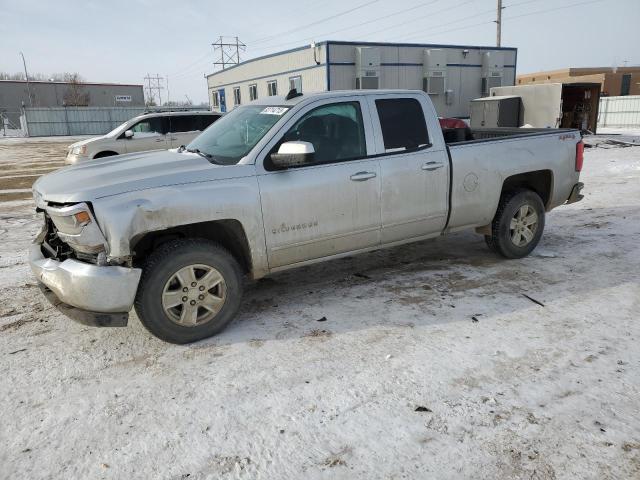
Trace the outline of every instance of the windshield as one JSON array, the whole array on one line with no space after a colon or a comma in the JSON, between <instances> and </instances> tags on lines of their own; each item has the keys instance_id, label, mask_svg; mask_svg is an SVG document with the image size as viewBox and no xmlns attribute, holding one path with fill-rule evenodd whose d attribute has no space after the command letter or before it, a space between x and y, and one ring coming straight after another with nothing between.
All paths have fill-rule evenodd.
<instances>
[{"instance_id":1,"label":"windshield","mask_svg":"<svg viewBox=\"0 0 640 480\"><path fill-rule=\"evenodd\" d=\"M263 137L280 118L288 111L290 107L255 105L248 105L234 109L214 123L188 145L187 149L193 151L197 150L212 157L214 162L225 165L237 164Z\"/></svg>"},{"instance_id":2,"label":"windshield","mask_svg":"<svg viewBox=\"0 0 640 480\"><path fill-rule=\"evenodd\" d=\"M127 125L130 125L131 120L128 120L117 127L105 135L107 137L116 137L126 129Z\"/></svg>"}]
</instances>

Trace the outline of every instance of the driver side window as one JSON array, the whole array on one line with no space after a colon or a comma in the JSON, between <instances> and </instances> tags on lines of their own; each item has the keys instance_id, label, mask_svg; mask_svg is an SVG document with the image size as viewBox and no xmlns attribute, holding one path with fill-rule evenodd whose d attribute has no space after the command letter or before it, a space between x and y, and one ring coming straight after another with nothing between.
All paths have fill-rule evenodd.
<instances>
[{"instance_id":1,"label":"driver side window","mask_svg":"<svg viewBox=\"0 0 640 480\"><path fill-rule=\"evenodd\" d=\"M137 134L141 133L152 134L156 134L160 135L164 133L162 127L162 119L159 117L153 117L141 121L134 125L131 130Z\"/></svg>"},{"instance_id":2,"label":"driver side window","mask_svg":"<svg viewBox=\"0 0 640 480\"><path fill-rule=\"evenodd\" d=\"M313 164L330 163L366 157L366 144L364 127L359 102L345 102L326 105L313 109L296 122L292 128L285 134L274 150L277 151L282 143L290 141L304 141L313 144L315 152Z\"/></svg>"}]
</instances>

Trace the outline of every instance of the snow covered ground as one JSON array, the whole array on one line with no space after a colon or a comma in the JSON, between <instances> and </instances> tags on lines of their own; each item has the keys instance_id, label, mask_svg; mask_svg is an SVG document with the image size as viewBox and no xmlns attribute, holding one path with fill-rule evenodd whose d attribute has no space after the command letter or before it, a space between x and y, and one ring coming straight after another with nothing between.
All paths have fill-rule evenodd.
<instances>
[{"instance_id":1,"label":"snow covered ground","mask_svg":"<svg viewBox=\"0 0 640 480\"><path fill-rule=\"evenodd\" d=\"M631 479L640 477L640 147L587 149L582 180L586 184L584 201L549 213L543 241L531 257L508 262L490 253L479 236L464 233L279 274L249 287L241 317L219 336L187 347L165 344L146 333L134 315L127 329L96 329L78 325L58 314L41 296L27 267L25 250L40 226L29 200L0 201L0 478L304 479L353 478Z\"/></svg>"}]
</instances>

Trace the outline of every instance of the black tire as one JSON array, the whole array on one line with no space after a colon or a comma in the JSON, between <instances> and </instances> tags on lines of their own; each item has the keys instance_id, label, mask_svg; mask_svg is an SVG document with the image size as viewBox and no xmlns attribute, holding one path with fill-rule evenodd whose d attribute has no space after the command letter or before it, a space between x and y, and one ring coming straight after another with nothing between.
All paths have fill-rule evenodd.
<instances>
[{"instance_id":1,"label":"black tire","mask_svg":"<svg viewBox=\"0 0 640 480\"><path fill-rule=\"evenodd\" d=\"M145 263L135 302L135 309L142 324L155 336L170 343L181 344L189 343L215 335L224 329L235 318L241 303L243 288L243 277L241 269L237 261L226 249L211 241L203 239L180 239L163 244L149 256ZM204 323L191 326L184 326L171 319L171 312L167 313L163 305L163 291L178 271L192 265L210 266L220 274L224 282L225 298L221 308L214 317ZM196 306L196 312L201 312L204 307ZM178 309L185 308L179 304Z\"/></svg>"},{"instance_id":2,"label":"black tire","mask_svg":"<svg viewBox=\"0 0 640 480\"><path fill-rule=\"evenodd\" d=\"M543 232L545 223L545 207L539 195L531 190L519 190L503 194L491 225L492 235L485 235L485 240L490 249L506 258L513 259L522 258L530 254L538 244ZM511 221L525 204L537 214L537 223L531 239L524 244L518 245L513 240L514 230L511 229Z\"/></svg>"}]
</instances>

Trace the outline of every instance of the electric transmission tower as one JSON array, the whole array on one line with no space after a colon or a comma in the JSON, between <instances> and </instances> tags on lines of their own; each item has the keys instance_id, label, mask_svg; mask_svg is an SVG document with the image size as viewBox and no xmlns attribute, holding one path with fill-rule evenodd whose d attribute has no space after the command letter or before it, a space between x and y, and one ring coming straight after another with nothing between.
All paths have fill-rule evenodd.
<instances>
[{"instance_id":1,"label":"electric transmission tower","mask_svg":"<svg viewBox=\"0 0 640 480\"><path fill-rule=\"evenodd\" d=\"M240 51L244 52L246 49L246 45L239 40L237 36L233 37L224 37L220 36L217 41L212 44L214 51L219 51L219 60L214 62L214 66L220 66L224 69L229 65L234 65L240 63Z\"/></svg>"},{"instance_id":2,"label":"electric transmission tower","mask_svg":"<svg viewBox=\"0 0 640 480\"><path fill-rule=\"evenodd\" d=\"M165 88L162 84L164 78L159 76L157 73L154 77L148 74L144 79L148 85L145 88L147 96L147 103L151 103L155 101L155 92L157 92L158 100L158 106L162 106L161 91Z\"/></svg>"}]
</instances>

